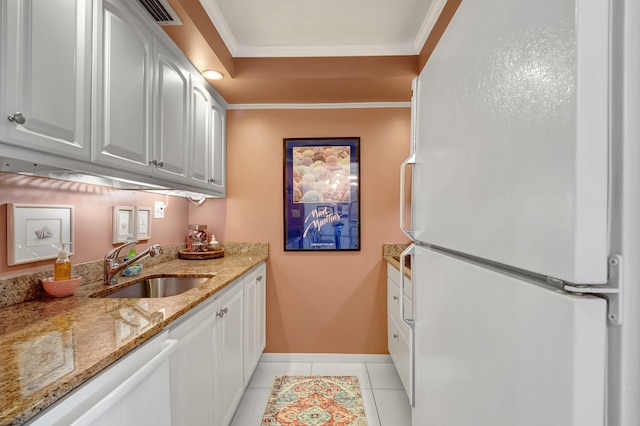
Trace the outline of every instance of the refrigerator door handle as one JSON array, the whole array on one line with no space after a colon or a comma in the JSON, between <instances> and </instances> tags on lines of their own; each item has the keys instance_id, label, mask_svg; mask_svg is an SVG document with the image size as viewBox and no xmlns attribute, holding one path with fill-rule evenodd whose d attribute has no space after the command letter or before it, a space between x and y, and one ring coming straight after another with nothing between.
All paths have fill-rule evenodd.
<instances>
[{"instance_id":1,"label":"refrigerator door handle","mask_svg":"<svg viewBox=\"0 0 640 426\"><path fill-rule=\"evenodd\" d=\"M400 258L400 266L402 269L400 275L400 317L405 324L413 331L415 322L413 318L408 320L405 316L405 302L404 304L405 296L405 275L403 270L405 263L405 257L415 253L415 244L412 243L401 253ZM411 295L411 300L413 300L413 295Z\"/></svg>"},{"instance_id":2,"label":"refrigerator door handle","mask_svg":"<svg viewBox=\"0 0 640 426\"><path fill-rule=\"evenodd\" d=\"M406 167L409 164L415 165L416 160L415 158L415 154L412 152L409 158L408 158L401 164L400 169L400 228L409 238L414 239L414 230L406 228L404 223L405 211L405 185L406 181L405 177Z\"/></svg>"}]
</instances>

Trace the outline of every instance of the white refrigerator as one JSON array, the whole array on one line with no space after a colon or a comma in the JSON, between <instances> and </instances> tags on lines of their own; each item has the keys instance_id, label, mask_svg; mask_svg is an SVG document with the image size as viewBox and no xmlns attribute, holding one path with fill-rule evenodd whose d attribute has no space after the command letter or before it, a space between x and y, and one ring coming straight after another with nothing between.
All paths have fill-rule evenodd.
<instances>
[{"instance_id":1,"label":"white refrigerator","mask_svg":"<svg viewBox=\"0 0 640 426\"><path fill-rule=\"evenodd\" d=\"M414 82L411 155L401 167L401 227L414 242L403 255L412 255L412 310L401 310L412 345L412 381L408 386L413 426L640 426L640 357L639 268L640 178L638 84L640 8L635 0L463 0L418 78ZM406 208L411 220L404 220Z\"/></svg>"}]
</instances>

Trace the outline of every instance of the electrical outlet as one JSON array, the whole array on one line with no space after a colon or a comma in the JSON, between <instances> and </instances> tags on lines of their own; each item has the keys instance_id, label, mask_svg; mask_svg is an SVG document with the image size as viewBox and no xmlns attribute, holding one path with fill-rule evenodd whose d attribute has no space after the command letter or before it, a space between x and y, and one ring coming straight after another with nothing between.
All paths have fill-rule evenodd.
<instances>
[{"instance_id":1,"label":"electrical outlet","mask_svg":"<svg viewBox=\"0 0 640 426\"><path fill-rule=\"evenodd\" d=\"M155 203L154 201L154 218L164 218L165 203L164 205L164 203L160 201L156 201Z\"/></svg>"}]
</instances>

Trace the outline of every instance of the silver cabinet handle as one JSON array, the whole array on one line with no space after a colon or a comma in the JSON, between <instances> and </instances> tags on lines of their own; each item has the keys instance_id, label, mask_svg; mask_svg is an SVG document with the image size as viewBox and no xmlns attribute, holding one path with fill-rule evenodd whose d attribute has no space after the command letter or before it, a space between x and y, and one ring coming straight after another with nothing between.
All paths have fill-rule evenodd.
<instances>
[{"instance_id":1,"label":"silver cabinet handle","mask_svg":"<svg viewBox=\"0 0 640 426\"><path fill-rule=\"evenodd\" d=\"M256 280L259 282L262 281L263 277L261 274L260 276L258 276Z\"/></svg>"},{"instance_id":2,"label":"silver cabinet handle","mask_svg":"<svg viewBox=\"0 0 640 426\"><path fill-rule=\"evenodd\" d=\"M224 316L228 311L228 310L226 307L222 309L217 313L216 312L216 316L223 318Z\"/></svg>"},{"instance_id":3,"label":"silver cabinet handle","mask_svg":"<svg viewBox=\"0 0 640 426\"><path fill-rule=\"evenodd\" d=\"M398 296L395 296L394 294L393 299L394 301L398 301L399 300Z\"/></svg>"},{"instance_id":4,"label":"silver cabinet handle","mask_svg":"<svg viewBox=\"0 0 640 426\"><path fill-rule=\"evenodd\" d=\"M26 118L24 116L21 112L16 112L15 114L11 115L8 116L8 120L11 122L14 122L21 125L25 123L26 122Z\"/></svg>"},{"instance_id":5,"label":"silver cabinet handle","mask_svg":"<svg viewBox=\"0 0 640 426\"><path fill-rule=\"evenodd\" d=\"M228 312L228 309L226 307L221 311L225 314L229 313Z\"/></svg>"},{"instance_id":6,"label":"silver cabinet handle","mask_svg":"<svg viewBox=\"0 0 640 426\"><path fill-rule=\"evenodd\" d=\"M215 178L211 178L207 181L212 184L216 182Z\"/></svg>"},{"instance_id":7,"label":"silver cabinet handle","mask_svg":"<svg viewBox=\"0 0 640 426\"><path fill-rule=\"evenodd\" d=\"M157 167L163 167L164 164L163 161L158 161L155 159L154 159L148 163L152 164Z\"/></svg>"},{"instance_id":8,"label":"silver cabinet handle","mask_svg":"<svg viewBox=\"0 0 640 426\"><path fill-rule=\"evenodd\" d=\"M396 333L393 334L393 339L398 339L398 334Z\"/></svg>"}]
</instances>

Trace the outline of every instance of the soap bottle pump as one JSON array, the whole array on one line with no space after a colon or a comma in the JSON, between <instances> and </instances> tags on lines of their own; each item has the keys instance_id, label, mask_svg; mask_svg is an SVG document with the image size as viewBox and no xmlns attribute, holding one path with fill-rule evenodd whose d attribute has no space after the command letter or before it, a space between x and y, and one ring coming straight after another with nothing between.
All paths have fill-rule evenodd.
<instances>
[{"instance_id":1,"label":"soap bottle pump","mask_svg":"<svg viewBox=\"0 0 640 426\"><path fill-rule=\"evenodd\" d=\"M69 252L65 250L65 245L68 243L62 243L62 250L58 253L58 257L54 264L54 281L71 280L71 263L69 257Z\"/></svg>"},{"instance_id":2,"label":"soap bottle pump","mask_svg":"<svg viewBox=\"0 0 640 426\"><path fill-rule=\"evenodd\" d=\"M211 239L208 245L208 249L209 251L218 250L219 248L219 242L216 240L215 235L211 234Z\"/></svg>"}]
</instances>

